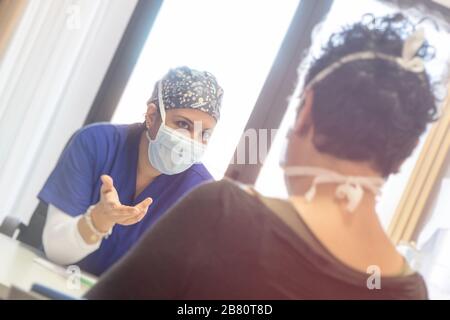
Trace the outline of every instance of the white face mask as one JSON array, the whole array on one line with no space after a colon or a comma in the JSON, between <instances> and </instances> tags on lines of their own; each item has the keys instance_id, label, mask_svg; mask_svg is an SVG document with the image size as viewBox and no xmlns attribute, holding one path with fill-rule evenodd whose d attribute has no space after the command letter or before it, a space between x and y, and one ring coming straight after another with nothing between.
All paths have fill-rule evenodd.
<instances>
[{"instance_id":1,"label":"white face mask","mask_svg":"<svg viewBox=\"0 0 450 320\"><path fill-rule=\"evenodd\" d=\"M364 194L364 189L368 190L374 194L378 195L382 186L386 180L378 177L346 176L345 176L333 171L317 167L297 166L289 166L284 168L285 175L290 176L311 176L315 177L312 184L311 188L305 193L304 197L308 202L312 201L316 193L316 187L318 184L333 183L338 183L335 194L338 199L347 199L348 203L347 208L348 212L352 212L359 206Z\"/></svg>"},{"instance_id":2,"label":"white face mask","mask_svg":"<svg viewBox=\"0 0 450 320\"><path fill-rule=\"evenodd\" d=\"M148 152L148 157L151 164L155 169L164 174L171 175L179 173L184 171L200 160L206 148L204 144L194 140L179 132L165 125L165 120L166 116L162 96L162 83L161 80L158 84L158 90L159 108L161 116L161 124L154 140L153 141L146 130L146 135L149 141Z\"/></svg>"}]
</instances>

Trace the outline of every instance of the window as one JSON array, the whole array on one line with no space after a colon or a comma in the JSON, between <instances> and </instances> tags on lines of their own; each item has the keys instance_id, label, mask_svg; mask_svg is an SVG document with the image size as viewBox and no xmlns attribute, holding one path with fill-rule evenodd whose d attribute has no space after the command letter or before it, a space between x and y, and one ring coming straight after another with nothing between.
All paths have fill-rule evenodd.
<instances>
[{"instance_id":1,"label":"window","mask_svg":"<svg viewBox=\"0 0 450 320\"><path fill-rule=\"evenodd\" d=\"M171 68L184 65L201 70L206 70L214 74L225 91L220 121L216 127L203 161L216 180L222 178L231 158L276 55L298 5L298 0L239 1L189 0L165 0L114 115L112 121L116 123L142 122L146 107L146 103L152 92L154 83Z\"/></svg>"},{"instance_id":2,"label":"window","mask_svg":"<svg viewBox=\"0 0 450 320\"><path fill-rule=\"evenodd\" d=\"M316 28L312 50L313 54L317 54L320 50L321 45L325 42L331 34L341 26L360 20L365 13L371 13L377 15L382 15L391 13L397 10L384 4L374 0L370 0L362 2L356 2L352 4L352 10L348 10L348 5L347 1L335 0L328 16L324 22ZM285 136L295 116L295 111L297 107L297 101L293 100L288 109L281 124L265 163L256 182L256 188L261 192L271 196L282 197L287 197L287 192L284 183L282 171L278 163L283 151L282 149L285 143ZM383 195L380 200L378 206L378 210L382 224L387 228L398 204L419 156L421 150L427 136L428 131L423 135L418 147L413 154L404 164L398 174L391 176L385 185L382 191ZM450 40L450 36L445 33L439 32L429 25L424 25L427 33L427 37L436 47L437 55L435 63L430 63L429 68L430 72L440 75L442 72L442 62L448 60L450 49L445 44ZM295 92L294 97L299 95L299 92Z\"/></svg>"},{"instance_id":3,"label":"window","mask_svg":"<svg viewBox=\"0 0 450 320\"><path fill-rule=\"evenodd\" d=\"M414 195L421 197L420 209L425 209L425 203L430 202L431 184L439 185L440 179L433 181L428 181L426 176L428 171L436 173L437 168L444 162L449 166L450 154L445 162L442 158L450 150L450 99L446 106L447 110L438 123L431 124L421 138L418 146L410 158L406 160L398 174L390 176L383 189L377 208L380 219L386 230L396 224L402 224L410 229L417 227L420 215L412 217L412 211L416 209L405 210L401 206L401 201L416 205ZM431 299L441 299L450 297L450 284L448 280L450 272L450 261L446 253L450 244L450 228L445 228L439 216L433 219L433 215L437 215L439 210L448 213L448 206L435 204L427 207L431 222L425 236L433 235L430 240L423 247L419 257L421 263L415 266L425 277ZM298 105L298 101L293 100L289 106L265 163L256 182L256 188L261 192L268 195L278 197L287 197L287 192L283 179L283 173L278 163L285 143L285 136L295 117L295 111ZM378 15L394 12L393 8L372 0L357 2L352 3L352 10L348 10L348 3L343 0L335 0L328 16L321 26L317 28L312 49L315 54L320 50L320 45L324 43L333 30L340 26L360 19L362 15L369 12ZM450 49L447 45L450 41L450 34L444 31L439 31L431 24L424 24L427 38L436 49L436 56L434 60L427 64L428 71L441 85L436 88L440 97L444 98L447 88L446 83L447 79L442 79L442 66L449 62L450 54ZM407 192L410 185L418 182L422 185L416 194ZM450 189L448 179L450 174L447 167L446 191ZM402 233L399 238L393 237L394 243L406 236ZM419 171L422 179L412 180ZM447 217L447 227L450 222ZM439 190L445 188L437 186ZM420 210L420 214L427 213ZM442 223L435 223L438 219ZM438 162L432 159L440 159ZM298 92L293 96L298 96Z\"/></svg>"}]
</instances>

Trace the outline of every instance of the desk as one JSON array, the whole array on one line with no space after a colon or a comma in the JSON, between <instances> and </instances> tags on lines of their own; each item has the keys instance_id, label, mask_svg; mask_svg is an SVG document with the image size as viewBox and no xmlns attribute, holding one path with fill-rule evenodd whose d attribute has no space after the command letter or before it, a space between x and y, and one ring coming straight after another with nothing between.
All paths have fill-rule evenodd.
<instances>
[{"instance_id":1,"label":"desk","mask_svg":"<svg viewBox=\"0 0 450 320\"><path fill-rule=\"evenodd\" d=\"M0 233L0 284L4 286L9 287L13 285L23 290L30 291L31 287L34 283L38 283L50 288L75 297L80 297L85 293L90 288L82 284L79 288L73 288L67 285L67 280L64 276L53 271L33 261L39 257L43 258L38 251ZM90 278L96 278L89 275Z\"/></svg>"}]
</instances>

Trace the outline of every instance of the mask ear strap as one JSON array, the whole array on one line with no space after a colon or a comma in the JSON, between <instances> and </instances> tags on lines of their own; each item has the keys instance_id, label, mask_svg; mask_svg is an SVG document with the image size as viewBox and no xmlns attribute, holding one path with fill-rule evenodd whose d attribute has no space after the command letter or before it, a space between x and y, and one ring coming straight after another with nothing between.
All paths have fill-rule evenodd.
<instances>
[{"instance_id":1,"label":"mask ear strap","mask_svg":"<svg viewBox=\"0 0 450 320\"><path fill-rule=\"evenodd\" d=\"M165 121L166 115L164 106L163 102L162 93L162 81L161 79L158 83L158 103L161 116L162 122L161 126L165 125ZM146 136L149 141L154 141L151 138L147 128L146 132Z\"/></svg>"},{"instance_id":2,"label":"mask ear strap","mask_svg":"<svg viewBox=\"0 0 450 320\"><path fill-rule=\"evenodd\" d=\"M165 124L165 120L166 116L165 109L163 101L162 86L162 81L164 80L160 80L158 83L158 100L159 108L162 120L162 123Z\"/></svg>"}]
</instances>

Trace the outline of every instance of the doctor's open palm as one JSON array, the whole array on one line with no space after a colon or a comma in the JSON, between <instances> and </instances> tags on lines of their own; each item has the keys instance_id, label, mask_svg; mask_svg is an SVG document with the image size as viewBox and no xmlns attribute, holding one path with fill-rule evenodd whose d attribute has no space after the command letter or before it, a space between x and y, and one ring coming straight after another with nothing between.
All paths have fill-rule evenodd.
<instances>
[{"instance_id":1,"label":"doctor's open palm","mask_svg":"<svg viewBox=\"0 0 450 320\"><path fill-rule=\"evenodd\" d=\"M126 225L132 225L142 220L146 214L148 209L152 202L152 198L147 198L135 206L129 206L121 204L119 198L117 191L113 184L113 179L107 175L101 175L102 184L100 192L100 199L99 201L92 210L92 218L95 225L101 232L106 232L112 228L115 224Z\"/></svg>"}]
</instances>

